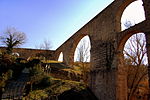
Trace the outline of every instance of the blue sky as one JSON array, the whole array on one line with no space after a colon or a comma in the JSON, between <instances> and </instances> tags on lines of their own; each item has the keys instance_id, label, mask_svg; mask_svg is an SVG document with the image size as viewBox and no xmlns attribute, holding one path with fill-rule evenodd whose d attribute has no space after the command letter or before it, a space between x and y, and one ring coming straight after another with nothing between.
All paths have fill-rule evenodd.
<instances>
[{"instance_id":1,"label":"blue sky","mask_svg":"<svg viewBox=\"0 0 150 100\"><path fill-rule=\"evenodd\" d=\"M113 1L114 0L0 0L0 34L5 31L7 27L14 27L18 30L26 33L27 37L27 42L21 47L28 48L34 48L42 43L44 39L50 40L52 42L53 48L51 49L55 49L61 45L66 40L96 15L103 9Z\"/></svg>"}]
</instances>

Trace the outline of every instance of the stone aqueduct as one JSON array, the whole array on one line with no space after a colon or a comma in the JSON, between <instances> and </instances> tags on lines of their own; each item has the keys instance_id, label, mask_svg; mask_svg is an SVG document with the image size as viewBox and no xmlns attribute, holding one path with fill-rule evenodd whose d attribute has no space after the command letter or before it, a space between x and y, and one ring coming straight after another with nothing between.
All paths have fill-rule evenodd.
<instances>
[{"instance_id":1,"label":"stone aqueduct","mask_svg":"<svg viewBox=\"0 0 150 100\"><path fill-rule=\"evenodd\" d=\"M115 0L95 17L72 36L63 44L58 48L54 51L49 51L52 53L54 61L55 60L57 60L61 51L63 54L63 62L69 65L73 63L74 61L74 53L78 43L84 36L88 35L90 39L91 43L91 51L90 49L91 57L91 70L89 74L90 79L89 80L89 86L94 93L98 98L100 100L127 100L127 89L125 73L122 60L123 58L123 50L125 43L129 37L134 34L141 32L145 33L146 36L148 60L149 66L150 69L150 0L142 0L143 2L143 6L145 11L145 15L146 19L142 22L133 26L128 29L121 31L121 17L123 12L127 6L137 0Z\"/></svg>"},{"instance_id":2,"label":"stone aqueduct","mask_svg":"<svg viewBox=\"0 0 150 100\"><path fill-rule=\"evenodd\" d=\"M100 100L127 100L127 87L125 73L122 60L123 58L123 49L126 42L132 35L140 32L145 33L146 36L148 60L149 66L150 68L150 0L142 0L146 19L142 22L133 26L128 29L121 31L121 19L123 12L127 6L137 0L115 0L95 17L89 22L79 30L62 45L57 49L56 48L55 54L56 58L54 59L58 59L58 57L61 51L63 54L63 60L66 64L71 65L74 61L74 53L77 46L79 42L84 36L88 35L90 39L91 43L91 51L90 49L91 57L91 70L89 76L90 77L89 82L89 86L94 93L99 99Z\"/></svg>"}]
</instances>

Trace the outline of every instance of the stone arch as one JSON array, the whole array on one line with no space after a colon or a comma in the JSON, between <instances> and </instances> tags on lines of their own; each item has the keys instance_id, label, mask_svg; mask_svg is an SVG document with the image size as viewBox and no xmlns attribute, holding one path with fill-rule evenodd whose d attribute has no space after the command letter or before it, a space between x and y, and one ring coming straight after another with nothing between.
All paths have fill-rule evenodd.
<instances>
[{"instance_id":1,"label":"stone arch","mask_svg":"<svg viewBox=\"0 0 150 100\"><path fill-rule=\"evenodd\" d=\"M119 8L116 8L120 10L117 10L116 15L116 19L115 17L116 23L116 29L119 33L121 30L121 20L123 13L127 7L131 4L137 0L126 0L124 1L119 1L122 2L122 3ZM143 3L143 0L142 1ZM145 10L144 9L144 11L145 11Z\"/></svg>"},{"instance_id":2,"label":"stone arch","mask_svg":"<svg viewBox=\"0 0 150 100\"><path fill-rule=\"evenodd\" d=\"M127 88L128 90L127 83L127 79L126 75L127 75L126 67L124 66L125 64L124 60L124 56L123 52L125 45L130 37L131 37L136 34L141 33L145 34L145 32L139 29L138 31L138 29L134 31L124 31L122 34L121 38L119 40L117 55L117 67L118 71L117 74L118 72L117 76L118 84L121 84L120 86L118 85L118 91L122 91L123 94L126 95L126 99L127 97L127 90L128 92ZM121 92L117 93L120 95L121 95ZM148 51L147 54L144 56L148 55ZM147 65L148 60L146 63Z\"/></svg>"},{"instance_id":3,"label":"stone arch","mask_svg":"<svg viewBox=\"0 0 150 100\"><path fill-rule=\"evenodd\" d=\"M78 46L83 45L85 45L85 49L87 49L87 52L86 52L89 57L89 58L87 58L86 62L90 62L90 51L91 46L90 37L87 35L86 35L82 37L78 42L76 46L76 49L74 51L74 62L79 60L75 59L77 58L78 49L77 51ZM87 43L88 44L84 44L86 41ZM85 54L85 56L86 56L86 55ZM82 43L83 43L83 44L82 44Z\"/></svg>"},{"instance_id":4,"label":"stone arch","mask_svg":"<svg viewBox=\"0 0 150 100\"><path fill-rule=\"evenodd\" d=\"M135 30L131 30L133 29L129 30L129 29L127 30L126 30L120 33L118 41L118 46L116 54L117 60L116 58L117 64L117 71L118 69L117 74L117 81L118 87L117 85L118 90L116 91L121 91L117 93L118 96L123 95L124 95L125 99L126 98L125 100L127 100L127 91L128 91L127 88L128 90L127 85L127 80L126 73L127 75L126 67L124 67L124 56L123 52L125 44L129 38L133 35L137 33L145 33L139 29ZM120 84L122 85L119 85Z\"/></svg>"},{"instance_id":5,"label":"stone arch","mask_svg":"<svg viewBox=\"0 0 150 100\"><path fill-rule=\"evenodd\" d=\"M80 34L75 38L74 38L71 44L72 45L72 49L70 50L70 54L72 61L73 63L74 61L74 54L78 44L83 37L88 36L89 36L90 41L91 40L89 35L85 34Z\"/></svg>"},{"instance_id":6,"label":"stone arch","mask_svg":"<svg viewBox=\"0 0 150 100\"><path fill-rule=\"evenodd\" d=\"M122 33L121 33L119 41L118 50L118 51L122 53L124 48L125 44L130 37L135 34L140 33L144 33L144 32L140 30L137 30L133 31L129 31L125 32L125 31Z\"/></svg>"},{"instance_id":7,"label":"stone arch","mask_svg":"<svg viewBox=\"0 0 150 100\"><path fill-rule=\"evenodd\" d=\"M55 60L58 61L59 56L62 51L57 51L59 52L55 52L54 57Z\"/></svg>"},{"instance_id":8,"label":"stone arch","mask_svg":"<svg viewBox=\"0 0 150 100\"><path fill-rule=\"evenodd\" d=\"M60 52L58 58L57 56L57 60L63 62L63 52Z\"/></svg>"}]
</instances>

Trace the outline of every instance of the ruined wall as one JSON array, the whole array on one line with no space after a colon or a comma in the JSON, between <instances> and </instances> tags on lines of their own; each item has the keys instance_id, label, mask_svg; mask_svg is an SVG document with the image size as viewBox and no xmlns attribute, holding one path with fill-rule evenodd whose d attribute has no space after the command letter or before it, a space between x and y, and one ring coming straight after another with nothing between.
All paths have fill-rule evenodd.
<instances>
[{"instance_id":1,"label":"ruined wall","mask_svg":"<svg viewBox=\"0 0 150 100\"><path fill-rule=\"evenodd\" d=\"M44 50L36 49L32 49L18 48L14 48L13 51L13 53L18 53L19 55L19 57L27 59L27 58L32 57L42 56L43 55L44 56L45 55L49 56L48 59L54 60L54 52L56 51L48 50ZM0 47L0 50L5 51L6 48L2 47Z\"/></svg>"}]
</instances>

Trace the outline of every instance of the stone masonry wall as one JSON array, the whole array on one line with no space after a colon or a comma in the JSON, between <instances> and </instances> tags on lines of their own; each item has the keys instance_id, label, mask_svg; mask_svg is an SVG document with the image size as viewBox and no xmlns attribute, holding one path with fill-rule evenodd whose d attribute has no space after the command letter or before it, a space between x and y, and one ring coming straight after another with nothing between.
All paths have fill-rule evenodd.
<instances>
[{"instance_id":1,"label":"stone masonry wall","mask_svg":"<svg viewBox=\"0 0 150 100\"><path fill-rule=\"evenodd\" d=\"M27 59L27 58L32 57L36 57L41 55L45 55L45 54L49 56L48 58L52 60L54 60L54 52L56 51L48 50L44 50L36 49L32 49L18 48L14 48L13 51L13 53L18 53L19 55L19 57ZM5 51L6 48L4 47L0 47L0 50Z\"/></svg>"}]
</instances>

